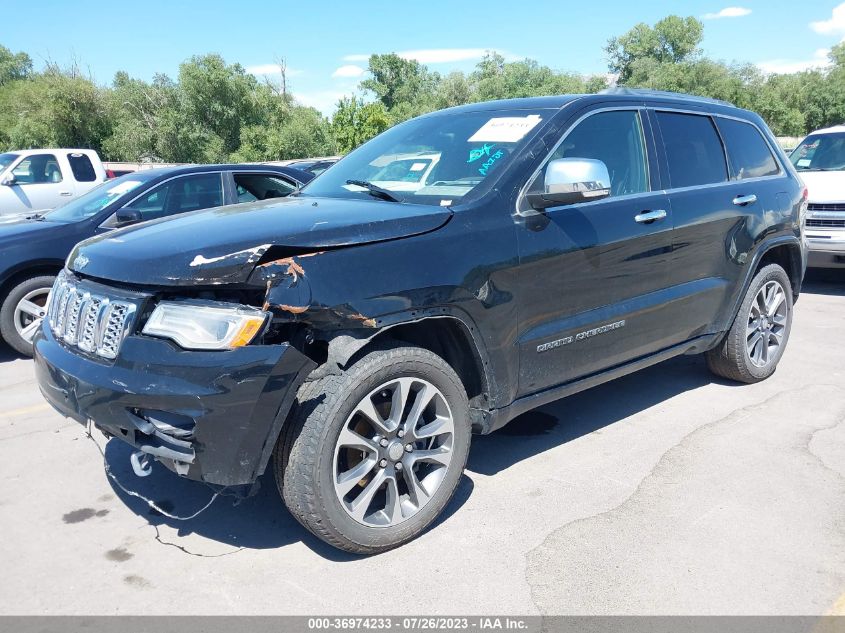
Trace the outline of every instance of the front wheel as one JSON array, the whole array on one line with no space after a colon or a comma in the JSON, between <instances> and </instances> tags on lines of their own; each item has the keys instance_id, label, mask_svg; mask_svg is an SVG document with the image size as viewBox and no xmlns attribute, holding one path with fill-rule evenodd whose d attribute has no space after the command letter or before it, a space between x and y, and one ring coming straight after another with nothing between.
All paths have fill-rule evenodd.
<instances>
[{"instance_id":1,"label":"front wheel","mask_svg":"<svg viewBox=\"0 0 845 633\"><path fill-rule=\"evenodd\" d=\"M306 383L298 395L296 409L276 449L276 479L283 497L292 514L315 535L338 548L351 552L371 554L391 549L416 537L434 521L453 496L466 463L470 442L467 395L457 374L444 360L426 349L400 346L372 351L341 374Z\"/></svg>"},{"instance_id":2,"label":"front wheel","mask_svg":"<svg viewBox=\"0 0 845 633\"><path fill-rule=\"evenodd\" d=\"M48 298L55 278L52 276L36 275L22 280L11 289L0 306L0 334L7 343L18 352L26 356L32 356L32 343L34 335L40 326L46 313Z\"/></svg>"},{"instance_id":3,"label":"front wheel","mask_svg":"<svg viewBox=\"0 0 845 633\"><path fill-rule=\"evenodd\" d=\"M793 299L790 281L784 269L778 265L772 264L764 267L757 273L751 283L732 326L718 346L706 353L709 368L716 374L729 379L747 383L759 382L773 374L783 354L790 335L793 313Z\"/></svg>"}]
</instances>

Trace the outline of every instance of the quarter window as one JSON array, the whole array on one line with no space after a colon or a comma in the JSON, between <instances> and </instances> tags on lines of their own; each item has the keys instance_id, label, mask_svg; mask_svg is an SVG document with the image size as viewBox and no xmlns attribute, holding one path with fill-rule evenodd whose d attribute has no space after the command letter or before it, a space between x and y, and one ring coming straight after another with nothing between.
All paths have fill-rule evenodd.
<instances>
[{"instance_id":1,"label":"quarter window","mask_svg":"<svg viewBox=\"0 0 845 633\"><path fill-rule=\"evenodd\" d=\"M657 116L663 138L669 172L670 184L672 188L677 188L704 185L728 181L728 175L722 143L712 120L709 116L685 114L670 112L658 112Z\"/></svg>"},{"instance_id":2,"label":"quarter window","mask_svg":"<svg viewBox=\"0 0 845 633\"><path fill-rule=\"evenodd\" d=\"M241 173L233 175L237 189L238 202L248 202L267 199L284 197L290 194L295 188L294 184L279 176L264 174Z\"/></svg>"},{"instance_id":3,"label":"quarter window","mask_svg":"<svg viewBox=\"0 0 845 633\"><path fill-rule=\"evenodd\" d=\"M740 180L775 175L780 171L769 147L757 129L751 124L731 119L718 118L718 125L727 148L733 179Z\"/></svg>"},{"instance_id":4,"label":"quarter window","mask_svg":"<svg viewBox=\"0 0 845 633\"><path fill-rule=\"evenodd\" d=\"M548 160L563 158L584 158L601 160L607 167L610 176L612 196L628 195L650 191L648 167L642 126L639 113L632 110L602 112L590 116L577 125L564 139ZM543 188L545 168L531 186L531 190L538 190Z\"/></svg>"},{"instance_id":5,"label":"quarter window","mask_svg":"<svg viewBox=\"0 0 845 633\"><path fill-rule=\"evenodd\" d=\"M43 184L58 183L62 182L62 176L61 169L54 154L36 154L24 158L12 171L17 184Z\"/></svg>"},{"instance_id":6,"label":"quarter window","mask_svg":"<svg viewBox=\"0 0 845 633\"><path fill-rule=\"evenodd\" d=\"M88 156L80 153L72 153L67 155L68 160L76 182L94 182L96 179L96 174L93 166Z\"/></svg>"}]
</instances>

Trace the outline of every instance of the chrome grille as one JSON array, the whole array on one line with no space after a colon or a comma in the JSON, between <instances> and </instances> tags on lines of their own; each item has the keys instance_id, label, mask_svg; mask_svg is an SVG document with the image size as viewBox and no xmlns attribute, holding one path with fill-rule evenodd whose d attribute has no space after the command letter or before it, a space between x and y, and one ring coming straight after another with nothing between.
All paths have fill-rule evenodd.
<instances>
[{"instance_id":1,"label":"chrome grille","mask_svg":"<svg viewBox=\"0 0 845 633\"><path fill-rule=\"evenodd\" d=\"M845 219L840 220L836 219L823 219L809 218L805 220L805 224L807 227L828 228L845 228Z\"/></svg>"},{"instance_id":2,"label":"chrome grille","mask_svg":"<svg viewBox=\"0 0 845 633\"><path fill-rule=\"evenodd\" d=\"M116 358L122 342L132 325L136 308L135 304L88 290L63 272L57 278L52 290L48 314L49 325L56 338L83 351L109 359Z\"/></svg>"},{"instance_id":3,"label":"chrome grille","mask_svg":"<svg viewBox=\"0 0 845 633\"><path fill-rule=\"evenodd\" d=\"M845 211L845 203L808 203L808 211Z\"/></svg>"}]
</instances>

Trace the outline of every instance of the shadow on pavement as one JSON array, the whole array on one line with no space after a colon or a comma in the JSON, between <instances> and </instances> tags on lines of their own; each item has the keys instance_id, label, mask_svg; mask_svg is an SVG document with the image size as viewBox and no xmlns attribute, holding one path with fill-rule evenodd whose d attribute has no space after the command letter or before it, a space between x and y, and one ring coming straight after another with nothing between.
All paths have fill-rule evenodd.
<instances>
[{"instance_id":1,"label":"shadow on pavement","mask_svg":"<svg viewBox=\"0 0 845 633\"><path fill-rule=\"evenodd\" d=\"M467 469L471 471L487 475L493 475L515 464L619 421L680 394L721 380L710 373L702 355L679 357L560 400L520 416L498 431L486 436L474 436Z\"/></svg>"},{"instance_id":2,"label":"shadow on pavement","mask_svg":"<svg viewBox=\"0 0 845 633\"><path fill-rule=\"evenodd\" d=\"M804 282L802 288L802 293L835 296L845 296L845 269L808 269L806 273Z\"/></svg>"},{"instance_id":3,"label":"shadow on pavement","mask_svg":"<svg viewBox=\"0 0 845 633\"><path fill-rule=\"evenodd\" d=\"M180 521L167 518L149 507L145 501L127 494L109 480L115 494L128 508L154 525L167 525L177 530L180 537L193 533L224 544L251 549L277 548L301 541L321 557L338 562L357 560L360 556L346 553L326 544L311 534L295 520L285 507L275 484L272 461L261 478L259 491L253 496L239 502L232 497L221 496L205 511L195 518L187 521ZM153 465L152 473L144 478L136 477L128 461L134 449L114 438L106 444L106 458L112 472L124 487L153 500L160 507L170 513L180 516L189 516L209 502L212 492L208 487L200 483L181 478L157 463ZM473 486L472 481L464 475L455 495L443 514L429 529L434 529L460 508L469 499Z\"/></svg>"},{"instance_id":4,"label":"shadow on pavement","mask_svg":"<svg viewBox=\"0 0 845 633\"><path fill-rule=\"evenodd\" d=\"M24 357L15 351L10 347L4 343L5 342L0 341L0 363L4 362L8 362L14 360L23 359Z\"/></svg>"}]
</instances>

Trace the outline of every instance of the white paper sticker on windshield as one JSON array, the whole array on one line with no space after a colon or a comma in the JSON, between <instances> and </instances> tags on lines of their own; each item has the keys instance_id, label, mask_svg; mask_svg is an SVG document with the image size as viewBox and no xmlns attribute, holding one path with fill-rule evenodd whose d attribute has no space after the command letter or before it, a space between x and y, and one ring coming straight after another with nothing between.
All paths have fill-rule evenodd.
<instances>
[{"instance_id":1,"label":"white paper sticker on windshield","mask_svg":"<svg viewBox=\"0 0 845 633\"><path fill-rule=\"evenodd\" d=\"M801 159L797 161L796 165L799 167L806 167L810 165L812 160L808 159Z\"/></svg>"},{"instance_id":2,"label":"white paper sticker on windshield","mask_svg":"<svg viewBox=\"0 0 845 633\"><path fill-rule=\"evenodd\" d=\"M519 141L541 121L541 117L537 115L529 115L525 117L499 117L490 119L474 134L469 138L467 142L481 142L510 143Z\"/></svg>"},{"instance_id":3,"label":"white paper sticker on windshield","mask_svg":"<svg viewBox=\"0 0 845 633\"><path fill-rule=\"evenodd\" d=\"M421 171L425 169L427 165L427 163L423 162L416 162L411 165L410 170L410 171L415 172Z\"/></svg>"},{"instance_id":4,"label":"white paper sticker on windshield","mask_svg":"<svg viewBox=\"0 0 845 633\"><path fill-rule=\"evenodd\" d=\"M110 195L121 195L130 191L142 184L141 181L128 180L117 184L114 186L108 189L106 193Z\"/></svg>"}]
</instances>

